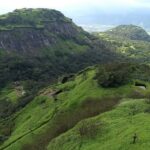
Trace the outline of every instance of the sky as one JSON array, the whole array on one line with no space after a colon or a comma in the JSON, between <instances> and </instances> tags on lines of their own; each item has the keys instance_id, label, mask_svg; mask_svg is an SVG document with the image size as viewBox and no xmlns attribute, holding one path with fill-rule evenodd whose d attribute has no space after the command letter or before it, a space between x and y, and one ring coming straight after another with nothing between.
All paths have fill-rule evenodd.
<instances>
[{"instance_id":1,"label":"sky","mask_svg":"<svg viewBox=\"0 0 150 150\"><path fill-rule=\"evenodd\" d=\"M74 11L83 10L91 8L107 9L106 8L112 9L130 7L143 7L150 8L150 1L148 0L0 0L0 12L1 14L4 13L11 11L17 8L37 8L37 7L51 8L59 10L63 12L69 12Z\"/></svg>"}]
</instances>

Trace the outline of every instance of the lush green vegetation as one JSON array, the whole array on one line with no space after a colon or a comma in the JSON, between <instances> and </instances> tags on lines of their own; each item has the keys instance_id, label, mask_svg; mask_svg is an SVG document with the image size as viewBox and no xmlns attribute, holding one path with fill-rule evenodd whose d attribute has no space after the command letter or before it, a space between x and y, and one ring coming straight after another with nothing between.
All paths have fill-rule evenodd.
<instances>
[{"instance_id":1,"label":"lush green vegetation","mask_svg":"<svg viewBox=\"0 0 150 150\"><path fill-rule=\"evenodd\" d=\"M96 78L99 70L97 67L88 68L71 77L68 81L62 84L61 82L55 85L49 86L40 90L31 101L28 102L23 109L19 109L10 115L5 120L1 119L1 123L3 123L3 130L7 127L4 121L12 122L14 124L10 124L11 132L9 129L9 134L2 132L3 138L1 146L1 149L11 150L30 149L40 149L42 150L47 147L50 149L60 149L60 145L62 144L61 149L68 149L75 147L82 149L97 149L97 145L101 149L107 149L109 145L108 142L112 143L117 140L114 145L112 144L112 150L121 148L122 144L123 143L127 144L127 149L139 146L141 148L146 141L148 137L144 137L148 131L147 125L140 130L140 125L138 121L143 118L143 120L148 126L149 98L150 85L147 79L149 76L148 66L143 65L139 66L134 64L127 64L123 67L135 68L137 76L144 71L146 75L142 75L142 78L130 78L130 82L129 82L116 88L107 87L107 88L100 87ZM1 93L2 93L3 97L8 97L15 90L16 84L14 87L4 88ZM138 138L135 144L130 144L135 131L136 131ZM135 82L146 86L146 90L142 88L137 84ZM51 93L57 93L54 91L60 91L55 96ZM19 105L19 96L17 100L11 102L17 102ZM90 117L95 117L91 119L83 120ZM126 126L129 130L124 130ZM115 64L110 67L114 68ZM127 122L131 120L131 124ZM7 134L7 141L5 138Z\"/></svg>"},{"instance_id":2,"label":"lush green vegetation","mask_svg":"<svg viewBox=\"0 0 150 150\"><path fill-rule=\"evenodd\" d=\"M48 47L43 46L38 49L34 48L35 45L27 42L31 49L26 51L25 47L16 47L16 50L6 49L0 50L0 150L61 150L69 150L73 149L88 150L103 150L108 149L113 150L132 149L145 150L149 148L149 137L148 133L150 130L149 126L150 100L150 69L149 65L136 63L136 60L143 62L149 63L149 50L150 46L149 42L149 37L145 31L138 27L132 26L121 26L105 33L95 33L101 40L85 32L65 17L59 12L54 10L40 9L22 9L0 16L0 28L4 33L9 32L4 30L13 30L14 40L18 46L17 40L25 33L23 29L34 28L34 30L30 30L40 37L44 37L44 43L48 44ZM53 43L49 45L48 38L53 39ZM24 32L18 32L17 28L21 29ZM38 43L42 39L36 38ZM24 38L29 37L27 33ZM4 43L9 47L9 43ZM126 59L131 61L127 63ZM40 32L36 32L38 28ZM31 35L31 39L35 39Z\"/></svg>"},{"instance_id":3,"label":"lush green vegetation","mask_svg":"<svg viewBox=\"0 0 150 150\"><path fill-rule=\"evenodd\" d=\"M111 51L108 55L105 55L101 57L101 53L99 50L95 50L93 54L93 50L86 50L86 46L77 46L76 48L76 52L72 52L74 51L73 49L71 53L66 51L67 48L68 50L71 45L66 45L66 49L62 47L61 51L56 49L55 51L51 51L48 53L46 49L45 52L49 54L46 56L36 57L24 56L22 57L14 55L8 56L10 55L5 55L1 57L0 64L0 87L4 86L10 82L15 81L30 81L27 83L30 83L37 84L34 89L35 90L40 86L44 85L45 84L49 84L56 80L59 76L64 75L62 74L74 73L88 66L103 62L107 59L107 63L115 58L117 59L118 56L111 55Z\"/></svg>"}]
</instances>

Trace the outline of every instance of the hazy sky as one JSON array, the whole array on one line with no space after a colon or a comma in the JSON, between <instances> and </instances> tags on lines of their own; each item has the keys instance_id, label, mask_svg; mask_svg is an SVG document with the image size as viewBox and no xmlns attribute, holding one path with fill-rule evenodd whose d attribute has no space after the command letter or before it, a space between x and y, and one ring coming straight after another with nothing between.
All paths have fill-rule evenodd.
<instances>
[{"instance_id":1,"label":"hazy sky","mask_svg":"<svg viewBox=\"0 0 150 150\"><path fill-rule=\"evenodd\" d=\"M11 11L17 8L25 8L23 7L32 8L41 7L48 8L52 8L57 9L64 12L68 12L87 9L92 8L107 9L105 8L113 9L117 7L117 8L134 7L146 7L150 8L150 1L148 0L0 0L0 13L4 13L10 11Z\"/></svg>"}]
</instances>

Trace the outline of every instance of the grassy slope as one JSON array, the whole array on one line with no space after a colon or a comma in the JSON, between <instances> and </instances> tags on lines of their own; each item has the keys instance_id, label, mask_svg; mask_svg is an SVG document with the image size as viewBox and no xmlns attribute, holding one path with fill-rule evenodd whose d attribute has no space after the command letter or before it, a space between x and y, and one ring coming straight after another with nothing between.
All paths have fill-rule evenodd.
<instances>
[{"instance_id":1,"label":"grassy slope","mask_svg":"<svg viewBox=\"0 0 150 150\"><path fill-rule=\"evenodd\" d=\"M130 99L126 99L120 103L114 110L110 111L98 116L83 121L78 124L72 129L66 133L58 137L52 141L51 142L48 147L48 150L63 150L72 149L91 150L125 150L148 150L150 145L149 140L150 136L148 133L150 130L149 124L150 122L149 117L149 113L145 113L146 108L150 109L150 104L147 104L144 99L136 100ZM83 137L79 134L79 130L82 126L83 122L85 122L85 124L97 124L98 128L98 129L97 133L95 137L88 137L90 138ZM133 139L132 138L134 134L135 133L136 133L138 137L137 143L136 144L132 144ZM133 114L134 110L135 112L134 116Z\"/></svg>"},{"instance_id":2,"label":"grassy slope","mask_svg":"<svg viewBox=\"0 0 150 150\"><path fill-rule=\"evenodd\" d=\"M121 95L126 98L133 90L140 90L141 93L145 93L149 92L149 85L146 91L141 90L134 86L130 85L123 86L119 88L105 89L98 87L96 82L93 78L95 74L95 69L89 69L85 75L81 74L76 75L75 79L64 84L59 84L42 90L37 97L22 110L15 114L15 126L11 135L10 138L1 145L0 149L13 150L19 150L27 143L32 143L37 137L44 136L46 131L50 135L57 125L59 126L58 123L61 123L61 116L64 112L64 117L69 116L73 118L74 112L78 108L82 105L83 101L87 100L86 98L90 97L94 97L100 100L104 97L113 97ZM103 132L108 134L105 134L101 137L99 134L95 141L91 140L85 141L86 142L82 149L87 149L91 147L92 149L97 148L97 143L101 148L102 144L106 150L108 145L107 140L113 143L113 140L116 140L114 135L118 134L117 128L114 128L119 126L120 133L123 138L128 133L128 139L132 135L136 128L134 130L133 125L128 124L127 121L131 117L123 113L129 114L128 110L130 109L130 105L133 105L136 101L126 103L128 104L125 108L124 105L119 106L118 108L112 111L97 117L96 120L97 122L101 117L105 125ZM54 101L52 97L47 95L54 89L63 89L62 93L57 96L58 100ZM135 123L143 117L146 125L148 122L148 114L139 113L139 114L132 117L135 118ZM68 139L71 136L67 136L66 138L73 143L68 143L64 144L64 149L69 149L76 143L78 147L79 143ZM148 106L144 102L139 100L136 105L138 106L142 105L141 110L146 108ZM63 140L60 135L58 138L58 145L53 145L53 141L49 146L49 148L52 144L55 150L60 149L56 146L60 145L59 139ZM83 119L89 117L85 115L79 119L73 122L70 128L74 126L77 122ZM70 131L65 135L72 134L76 128ZM124 130L127 125L129 127L126 134L125 130ZM122 143L119 141L120 137L118 137L118 144ZM76 132L72 136L76 138ZM137 128L141 126L137 123ZM59 133L54 136L55 137L59 136ZM145 124L144 128L148 130ZM123 126L126 122L126 126ZM142 123L141 121L138 123ZM101 138L103 139L101 142ZM46 141L46 145L48 144ZM113 146L117 146L116 144ZM123 133L122 135L121 130ZM67 148L65 147L70 146ZM110 129L116 129L114 130Z\"/></svg>"}]
</instances>

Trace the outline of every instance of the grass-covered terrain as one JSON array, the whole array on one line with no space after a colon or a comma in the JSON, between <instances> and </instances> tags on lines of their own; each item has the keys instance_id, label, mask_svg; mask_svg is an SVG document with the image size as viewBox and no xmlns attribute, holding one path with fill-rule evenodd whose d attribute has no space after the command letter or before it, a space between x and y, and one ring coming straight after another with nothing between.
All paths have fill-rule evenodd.
<instances>
[{"instance_id":1,"label":"grass-covered terrain","mask_svg":"<svg viewBox=\"0 0 150 150\"><path fill-rule=\"evenodd\" d=\"M108 112L104 113L92 118L84 120L80 122L72 129L51 141L48 146L48 150L65 150L69 149L94 150L149 150L150 145L149 140L150 137L148 133L150 131L149 122L150 124L149 116L150 104L144 99L123 99L114 109ZM135 143L133 138L135 133L137 135L137 139Z\"/></svg>"},{"instance_id":2,"label":"grass-covered terrain","mask_svg":"<svg viewBox=\"0 0 150 150\"><path fill-rule=\"evenodd\" d=\"M150 109L149 99L150 85L148 81L149 79L149 70L143 74L141 73L146 70L145 65L141 66L133 64L121 65L127 66L131 69L130 74L130 80L126 80L126 82L119 82L119 85L113 86L115 76L114 71L119 66L117 64L105 66L105 71L101 72L101 67L90 67L68 78L64 77L57 84L49 86L40 90L33 99L20 108L17 104L17 109L10 115L1 117L1 125L4 124L3 128L6 127L5 121L12 122L9 134L1 133L1 144L0 149L9 150L24 150L28 149L33 150L42 150L47 149L51 150L86 149L110 149L114 150L119 149L134 149L145 150L148 146L148 140L149 138L147 134L149 131L149 107ZM13 94L11 101L13 103L19 103L21 99L17 96L17 92L15 92L19 83L11 87L7 87L1 90L2 97L8 97ZM108 78L103 81L111 83L110 87L104 87L98 80L99 73L102 74L108 73ZM136 132L137 138L133 145L133 137ZM123 69L120 69L120 76L123 76ZM20 89L25 90L25 87ZM133 74L137 76L132 77ZM114 78L111 78L113 74Z\"/></svg>"}]
</instances>

